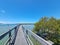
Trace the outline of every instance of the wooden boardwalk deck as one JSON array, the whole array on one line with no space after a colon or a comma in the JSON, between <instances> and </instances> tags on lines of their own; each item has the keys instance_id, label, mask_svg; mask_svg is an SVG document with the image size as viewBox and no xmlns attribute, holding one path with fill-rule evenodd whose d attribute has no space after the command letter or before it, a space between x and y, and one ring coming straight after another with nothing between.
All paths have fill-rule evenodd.
<instances>
[{"instance_id":1,"label":"wooden boardwalk deck","mask_svg":"<svg viewBox=\"0 0 60 45\"><path fill-rule=\"evenodd\" d=\"M15 42L15 44L13 45L28 45L26 40L22 29L22 24L19 28L17 35Z\"/></svg>"}]
</instances>

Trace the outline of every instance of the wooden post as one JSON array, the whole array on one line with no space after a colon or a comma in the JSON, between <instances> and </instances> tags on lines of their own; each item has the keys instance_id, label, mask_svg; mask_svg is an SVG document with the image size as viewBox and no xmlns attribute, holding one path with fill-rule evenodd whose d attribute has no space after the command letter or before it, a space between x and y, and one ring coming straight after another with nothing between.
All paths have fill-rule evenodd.
<instances>
[{"instance_id":1,"label":"wooden post","mask_svg":"<svg viewBox=\"0 0 60 45\"><path fill-rule=\"evenodd\" d=\"M14 30L14 37L12 43L12 45L14 45L17 33L17 27L15 27Z\"/></svg>"},{"instance_id":2,"label":"wooden post","mask_svg":"<svg viewBox=\"0 0 60 45\"><path fill-rule=\"evenodd\" d=\"M10 37L9 41L9 45L11 45L11 30L9 33L9 39Z\"/></svg>"}]
</instances>

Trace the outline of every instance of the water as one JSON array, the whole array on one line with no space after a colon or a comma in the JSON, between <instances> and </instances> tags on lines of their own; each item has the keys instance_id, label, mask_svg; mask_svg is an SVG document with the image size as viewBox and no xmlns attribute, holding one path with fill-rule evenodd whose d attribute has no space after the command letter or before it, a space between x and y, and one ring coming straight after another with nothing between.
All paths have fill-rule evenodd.
<instances>
[{"instance_id":1,"label":"water","mask_svg":"<svg viewBox=\"0 0 60 45\"><path fill-rule=\"evenodd\" d=\"M34 26L35 25L24 25L23 24L24 28L31 30L33 30Z\"/></svg>"},{"instance_id":2,"label":"water","mask_svg":"<svg viewBox=\"0 0 60 45\"><path fill-rule=\"evenodd\" d=\"M10 29L11 29L15 26L17 25L15 24L0 24L0 35L6 32Z\"/></svg>"}]
</instances>

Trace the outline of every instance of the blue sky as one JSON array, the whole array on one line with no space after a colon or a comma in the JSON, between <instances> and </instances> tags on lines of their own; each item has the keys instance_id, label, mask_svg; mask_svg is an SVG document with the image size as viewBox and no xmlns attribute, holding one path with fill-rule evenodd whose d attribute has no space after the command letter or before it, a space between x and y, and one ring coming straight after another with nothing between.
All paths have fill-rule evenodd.
<instances>
[{"instance_id":1,"label":"blue sky","mask_svg":"<svg viewBox=\"0 0 60 45\"><path fill-rule=\"evenodd\" d=\"M51 17L52 16L56 18L60 18L60 0L0 0L0 22L3 23L23 23L21 22L25 23L23 22L27 23L25 22L32 22L30 23L37 22L41 17L48 16L46 17Z\"/></svg>"}]
</instances>

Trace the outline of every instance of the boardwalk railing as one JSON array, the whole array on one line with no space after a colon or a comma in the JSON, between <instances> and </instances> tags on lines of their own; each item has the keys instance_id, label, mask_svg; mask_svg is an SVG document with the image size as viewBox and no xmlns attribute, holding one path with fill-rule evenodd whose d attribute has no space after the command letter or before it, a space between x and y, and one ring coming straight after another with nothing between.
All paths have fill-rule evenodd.
<instances>
[{"instance_id":1,"label":"boardwalk railing","mask_svg":"<svg viewBox=\"0 0 60 45\"><path fill-rule=\"evenodd\" d=\"M0 41L5 37L8 35L8 39L7 40L4 44L5 45L14 45L14 44L16 37L19 26L20 25L16 26L7 32L1 35L0 36ZM13 33L12 35L12 31L14 31ZM3 43L3 42L2 41L2 43Z\"/></svg>"},{"instance_id":2,"label":"boardwalk railing","mask_svg":"<svg viewBox=\"0 0 60 45\"><path fill-rule=\"evenodd\" d=\"M30 38L31 40L30 42L32 45L54 45L50 43L44 39L40 37L34 33L30 30L27 29L22 26L23 30L23 31L25 34L27 39ZM29 43L29 41L27 42ZM28 36L27 37L27 35L28 35ZM32 44L31 42L32 41ZM33 41L34 41L34 42L33 43ZM35 43L36 44L34 44L34 43ZM37 44L37 43L38 43L39 44Z\"/></svg>"}]
</instances>

